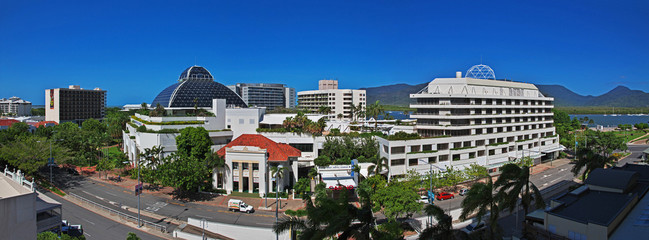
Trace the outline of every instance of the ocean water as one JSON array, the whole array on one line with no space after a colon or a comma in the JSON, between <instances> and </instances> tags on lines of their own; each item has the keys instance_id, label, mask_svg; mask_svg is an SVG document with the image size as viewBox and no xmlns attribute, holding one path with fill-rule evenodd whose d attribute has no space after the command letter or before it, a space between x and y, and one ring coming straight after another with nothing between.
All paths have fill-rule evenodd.
<instances>
[{"instance_id":1,"label":"ocean water","mask_svg":"<svg viewBox=\"0 0 649 240\"><path fill-rule=\"evenodd\" d=\"M570 115L571 119L576 117L579 118L587 117L594 120L594 125L601 125L607 127L615 127L620 124L628 124L645 123L649 123L649 115L640 115L642 116L634 115L620 115L616 116L597 114L589 114L585 115ZM408 119L410 115L406 115L401 111L386 111L395 119ZM383 116L379 116L379 119L383 119Z\"/></svg>"},{"instance_id":2,"label":"ocean water","mask_svg":"<svg viewBox=\"0 0 649 240\"><path fill-rule=\"evenodd\" d=\"M576 118L574 117L581 118L588 117L589 119L593 119L594 123L595 124L591 126L597 125L601 125L605 127L615 127L620 124L630 124L632 125L638 123L649 123L649 115L640 115L642 116L634 115L620 115L616 116L596 114L588 114L586 115L570 115L571 119Z\"/></svg>"}]
</instances>

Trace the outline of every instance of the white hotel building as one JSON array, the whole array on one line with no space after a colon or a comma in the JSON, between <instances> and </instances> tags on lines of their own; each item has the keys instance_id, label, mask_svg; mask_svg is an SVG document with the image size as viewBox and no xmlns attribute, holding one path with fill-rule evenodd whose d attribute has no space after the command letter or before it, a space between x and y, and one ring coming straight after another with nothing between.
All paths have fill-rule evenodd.
<instances>
[{"instance_id":1,"label":"white hotel building","mask_svg":"<svg viewBox=\"0 0 649 240\"><path fill-rule=\"evenodd\" d=\"M331 110L329 118L332 119L337 118L340 113L344 117L340 120L353 120L352 105L356 107L360 106L362 109L366 109L366 91L364 90L338 89L338 80L319 80L319 90L303 91L298 92L298 107L304 109L314 112L318 112L321 107L330 107Z\"/></svg>"},{"instance_id":2,"label":"white hotel building","mask_svg":"<svg viewBox=\"0 0 649 240\"><path fill-rule=\"evenodd\" d=\"M427 87L416 93L410 95L411 101L410 107L417 110L409 117L417 119L416 130L422 138L411 140L389 140L378 137L381 157L386 157L389 161L389 177L399 177L405 175L410 168L422 173L427 173L431 167L435 171L445 171L449 166L461 170L473 163L485 166L491 173L499 171L499 167L512 160L529 156L535 160L535 164L556 158L563 148L560 144L553 123L553 98L544 96L534 84L500 80L496 80L492 69L485 65L476 65L470 69L464 78L459 71L454 78L437 78L430 82Z\"/></svg>"}]
</instances>

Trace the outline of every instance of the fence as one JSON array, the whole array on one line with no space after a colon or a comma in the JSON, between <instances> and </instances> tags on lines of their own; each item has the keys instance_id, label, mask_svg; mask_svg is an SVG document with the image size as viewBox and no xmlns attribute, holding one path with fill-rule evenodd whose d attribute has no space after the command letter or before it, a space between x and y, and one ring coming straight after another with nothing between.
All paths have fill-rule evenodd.
<instances>
[{"instance_id":1,"label":"fence","mask_svg":"<svg viewBox=\"0 0 649 240\"><path fill-rule=\"evenodd\" d=\"M102 205L77 195L73 193L68 193L68 195L72 197L96 208L102 210L106 211L110 214L119 216L119 217L128 221L132 221L137 223L138 218L136 216L132 216L118 211ZM166 226L160 225L146 220L140 219L140 223L144 226L146 226L157 229L164 233L167 233L167 229Z\"/></svg>"}]
</instances>

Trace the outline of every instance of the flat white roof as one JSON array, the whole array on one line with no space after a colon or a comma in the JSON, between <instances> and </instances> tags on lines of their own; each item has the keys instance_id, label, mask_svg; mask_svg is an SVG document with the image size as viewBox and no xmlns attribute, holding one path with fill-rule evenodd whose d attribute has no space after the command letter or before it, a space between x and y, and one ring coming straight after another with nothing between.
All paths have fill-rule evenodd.
<instances>
[{"instance_id":1,"label":"flat white roof","mask_svg":"<svg viewBox=\"0 0 649 240\"><path fill-rule=\"evenodd\" d=\"M281 125L286 118L290 117L294 117L298 115L296 114L265 114L262 121L261 120L260 124L275 125ZM326 115L314 114L305 114L306 117L310 120L316 123L319 119L324 117Z\"/></svg>"},{"instance_id":2,"label":"flat white roof","mask_svg":"<svg viewBox=\"0 0 649 240\"><path fill-rule=\"evenodd\" d=\"M20 184L14 181L10 178L4 175L5 174L0 174L0 199L3 198L8 198L29 194L33 192Z\"/></svg>"}]
</instances>

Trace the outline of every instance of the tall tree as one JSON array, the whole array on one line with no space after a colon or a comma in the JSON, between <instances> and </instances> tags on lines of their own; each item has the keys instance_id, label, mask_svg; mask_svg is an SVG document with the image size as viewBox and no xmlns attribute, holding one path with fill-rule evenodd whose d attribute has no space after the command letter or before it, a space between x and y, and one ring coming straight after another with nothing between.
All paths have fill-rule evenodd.
<instances>
[{"instance_id":1,"label":"tall tree","mask_svg":"<svg viewBox=\"0 0 649 240\"><path fill-rule=\"evenodd\" d=\"M182 156L192 157L198 159L205 159L207 154L211 153L211 149L212 142L209 136L209 134L205 128L201 127L193 128L195 127L188 127L181 130L179 135L176 137L177 149L177 153Z\"/></svg>"},{"instance_id":2,"label":"tall tree","mask_svg":"<svg viewBox=\"0 0 649 240\"><path fill-rule=\"evenodd\" d=\"M373 117L375 121L375 125L374 129L375 131L378 127L378 116L385 113L385 109L383 105L381 105L379 100L376 101L376 102L367 106L366 111L366 115L371 116Z\"/></svg>"},{"instance_id":3,"label":"tall tree","mask_svg":"<svg viewBox=\"0 0 649 240\"><path fill-rule=\"evenodd\" d=\"M582 180L585 180L587 175L595 169L598 168L612 167L617 159L614 155L606 156L600 154L590 149L580 148L577 152L577 160L570 171L576 176L581 172L582 174Z\"/></svg>"},{"instance_id":4,"label":"tall tree","mask_svg":"<svg viewBox=\"0 0 649 240\"><path fill-rule=\"evenodd\" d=\"M500 229L497 222L501 208L500 205L505 195L504 193L496 193L494 184L489 177L486 184L480 182L473 185L461 203L462 208L462 212L460 216L461 219L465 219L474 212L477 218L478 222L488 215L489 228L490 236L495 236L499 235Z\"/></svg>"},{"instance_id":5,"label":"tall tree","mask_svg":"<svg viewBox=\"0 0 649 240\"><path fill-rule=\"evenodd\" d=\"M507 164L502 167L502 172L495 184L495 186L500 188L499 193L504 195L502 204L503 208L508 208L510 212L517 208L518 201L520 197L520 203L525 213L524 217L527 215L532 204L538 209L545 207L545 203L539 190L535 184L530 181L530 169L527 165L519 166L515 164Z\"/></svg>"},{"instance_id":6,"label":"tall tree","mask_svg":"<svg viewBox=\"0 0 649 240\"><path fill-rule=\"evenodd\" d=\"M452 225L452 217L446 214L440 207L436 205L430 204L425 207L425 211L428 216L434 217L437 222L437 224L428 227L423 230L420 235L418 239L423 240L449 240L464 239L468 239L468 235L462 231L458 229L454 229Z\"/></svg>"},{"instance_id":7,"label":"tall tree","mask_svg":"<svg viewBox=\"0 0 649 240\"><path fill-rule=\"evenodd\" d=\"M383 175L388 173L389 171L389 166L388 159L384 157L382 157L376 161L374 165L372 165L368 166L368 173L371 175Z\"/></svg>"}]
</instances>

